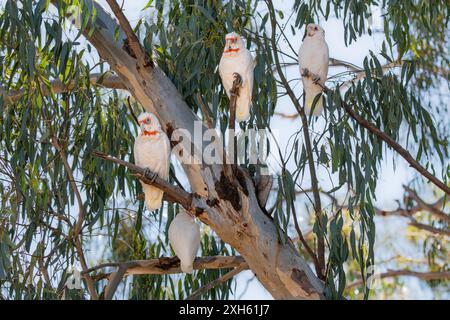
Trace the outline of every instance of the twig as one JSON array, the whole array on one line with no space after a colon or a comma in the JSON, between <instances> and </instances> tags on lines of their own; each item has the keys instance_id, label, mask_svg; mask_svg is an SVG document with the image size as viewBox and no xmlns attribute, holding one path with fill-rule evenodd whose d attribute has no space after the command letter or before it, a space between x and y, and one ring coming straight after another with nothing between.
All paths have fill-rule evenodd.
<instances>
[{"instance_id":1,"label":"twig","mask_svg":"<svg viewBox=\"0 0 450 320\"><path fill-rule=\"evenodd\" d=\"M118 287L124 276L127 269L127 268L120 266L117 271L112 273L109 278L110 278L108 284L105 289L105 293L104 298L106 300L111 300L113 297Z\"/></svg>"},{"instance_id":2,"label":"twig","mask_svg":"<svg viewBox=\"0 0 450 320\"><path fill-rule=\"evenodd\" d=\"M96 157L122 165L126 167L136 174L136 177L143 181L144 183L153 185L157 187L166 193L176 202L182 205L186 210L190 211L197 208L192 208L192 201L193 195L176 186L171 185L171 184L154 173L147 169L142 168L136 165L131 163L108 155L99 151L95 150L91 153Z\"/></svg>"},{"instance_id":3,"label":"twig","mask_svg":"<svg viewBox=\"0 0 450 320\"><path fill-rule=\"evenodd\" d=\"M292 114L287 114L280 112L274 112L274 115L280 116L280 117L289 119L293 120L299 117L299 114L298 113Z\"/></svg>"},{"instance_id":4,"label":"twig","mask_svg":"<svg viewBox=\"0 0 450 320\"><path fill-rule=\"evenodd\" d=\"M206 121L207 125L209 129L213 129L214 127L213 122L209 114L208 108L206 104L203 99L202 95L199 93L198 92L197 96L202 112L203 117Z\"/></svg>"},{"instance_id":5,"label":"twig","mask_svg":"<svg viewBox=\"0 0 450 320\"><path fill-rule=\"evenodd\" d=\"M219 278L212 281L200 288L193 292L187 299L188 300L197 300L201 295L217 286L222 284L224 283L236 275L245 270L248 269L248 265L246 263L242 263L241 265L228 272Z\"/></svg>"},{"instance_id":6,"label":"twig","mask_svg":"<svg viewBox=\"0 0 450 320\"><path fill-rule=\"evenodd\" d=\"M123 276L136 275L147 275L152 274L157 275L182 273L180 266L180 260L176 257L161 257L161 258L146 260L135 260L124 262L120 262L104 263L81 272L83 274L90 273L108 267L121 267L127 269ZM208 269L216 269L233 268L238 267L246 263L243 257L239 256L211 256L207 257L198 257L194 260L193 267L195 270Z\"/></svg>"},{"instance_id":7,"label":"twig","mask_svg":"<svg viewBox=\"0 0 450 320\"><path fill-rule=\"evenodd\" d=\"M308 120L303 108L298 101L287 80L283 73L278 56L278 55L274 49L274 58L279 76L292 102L300 115L302 122L302 127L305 143L305 147L308 160L312 186L314 199L314 207L316 218L320 227L323 231L324 227L321 224L321 214L322 210L317 177L314 165L314 160L310 138L308 130ZM317 254L321 272L317 276L323 280L325 276L325 243L323 235L319 234L317 237ZM276 23L275 10L271 0L266 0L269 11L272 30L272 35L271 40L273 49L276 48Z\"/></svg>"},{"instance_id":8,"label":"twig","mask_svg":"<svg viewBox=\"0 0 450 320\"><path fill-rule=\"evenodd\" d=\"M121 89L126 90L128 89L124 84L122 80L116 75L111 74L107 75L98 73L90 74L90 82L92 85L96 85L112 89ZM6 89L0 86L0 96L2 96L6 104L10 104L15 102L22 98L26 91L25 89L7 91ZM72 81L65 85L61 80L53 80L49 83L53 93L57 94L74 90L77 88L77 84L79 84ZM46 86L42 84L41 87L42 93L45 95L49 95L50 91Z\"/></svg>"},{"instance_id":9,"label":"twig","mask_svg":"<svg viewBox=\"0 0 450 320\"><path fill-rule=\"evenodd\" d=\"M419 229L424 230L431 233L435 235L442 235L450 237L450 232L449 230L439 229L422 223L418 222L413 218L410 220L412 220L409 224Z\"/></svg>"},{"instance_id":10,"label":"twig","mask_svg":"<svg viewBox=\"0 0 450 320\"><path fill-rule=\"evenodd\" d=\"M137 117L133 110L130 99L130 96L128 96L127 99L127 104L128 108L130 111L130 113L135 122L138 126L139 128L139 122Z\"/></svg>"},{"instance_id":11,"label":"twig","mask_svg":"<svg viewBox=\"0 0 450 320\"><path fill-rule=\"evenodd\" d=\"M299 225L296 212L294 199L293 198L291 202L292 204L292 211L294 222L295 228L297 232L299 239L312 259L316 270L316 273L320 275L321 271L320 265L318 259L316 255L307 242L304 237Z\"/></svg>"},{"instance_id":12,"label":"twig","mask_svg":"<svg viewBox=\"0 0 450 320\"><path fill-rule=\"evenodd\" d=\"M435 280L439 280L450 279L450 271L436 272L419 272L407 270L388 270L387 272L379 274L378 277L381 279L394 277L405 276L417 277L417 278L428 281ZM360 286L364 283L362 279L349 284L345 289L349 289Z\"/></svg>"},{"instance_id":13,"label":"twig","mask_svg":"<svg viewBox=\"0 0 450 320\"><path fill-rule=\"evenodd\" d=\"M84 208L81 196L75 181L72 170L69 164L66 156L64 150L59 143L57 138L53 135L51 139L52 144L59 153L65 169L69 179L69 183L70 183L77 200L79 213L78 218L75 225L72 238L83 270L87 270L88 269L86 260L84 254L83 248L82 248L80 235L83 223L84 223ZM98 296L96 292L93 279L87 273L85 277L88 290L90 295L91 295L92 299L97 300Z\"/></svg>"},{"instance_id":14,"label":"twig","mask_svg":"<svg viewBox=\"0 0 450 320\"><path fill-rule=\"evenodd\" d=\"M362 117L353 110L345 101L341 100L341 105L350 116L352 118L360 125L368 130L373 134L386 143L399 154L414 168L421 174L442 190L448 195L450 195L450 187L448 186L433 175L428 171L413 158L410 153L399 144L393 139L373 124ZM325 93L333 92L323 84L319 82L317 84L321 86ZM310 73L303 75L313 78L318 77L314 74Z\"/></svg>"},{"instance_id":15,"label":"twig","mask_svg":"<svg viewBox=\"0 0 450 320\"><path fill-rule=\"evenodd\" d=\"M115 0L106 0L118 20L120 25L124 32L127 38L129 47L130 47L132 53L137 59L139 64L144 67L153 66L153 62L149 56L144 50L139 41L127 18L125 16L123 12L121 7L119 6Z\"/></svg>"},{"instance_id":16,"label":"twig","mask_svg":"<svg viewBox=\"0 0 450 320\"><path fill-rule=\"evenodd\" d=\"M417 202L419 208L429 212L437 218L441 220L443 220L447 222L450 222L450 215L449 215L438 209L439 204L443 203L444 199L444 197L439 200L436 204L429 204L424 201L417 195L416 191L413 190L407 186L404 186L405 191L407 192L409 196Z\"/></svg>"}]
</instances>

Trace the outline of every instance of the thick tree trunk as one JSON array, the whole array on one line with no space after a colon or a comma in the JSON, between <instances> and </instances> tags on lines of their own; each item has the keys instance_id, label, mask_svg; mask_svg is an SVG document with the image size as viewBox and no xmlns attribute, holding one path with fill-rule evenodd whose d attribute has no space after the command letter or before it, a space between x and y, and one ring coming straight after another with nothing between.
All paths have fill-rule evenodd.
<instances>
[{"instance_id":1,"label":"thick tree trunk","mask_svg":"<svg viewBox=\"0 0 450 320\"><path fill-rule=\"evenodd\" d=\"M264 287L277 299L323 299L323 284L315 275L290 241L285 235L261 209L250 177L244 172L238 169L234 170L235 176L232 182L225 176L222 165L182 164L194 192L200 196L197 201L203 202L201 208L208 208L203 212L197 212L198 217L207 224L226 242L239 251ZM101 58L107 61L111 67L120 77L129 91L142 105L145 109L156 114L159 118L164 129L170 135L174 129L182 128L194 134L194 121L200 121L187 105L174 85L157 66L139 67L136 60L123 49L124 34L120 33L117 43L114 34L119 25L101 6L95 3L97 15L95 24L96 28L89 40L97 50ZM204 148L203 144L192 141L195 156L200 159ZM189 153L191 150L182 150Z\"/></svg>"}]
</instances>

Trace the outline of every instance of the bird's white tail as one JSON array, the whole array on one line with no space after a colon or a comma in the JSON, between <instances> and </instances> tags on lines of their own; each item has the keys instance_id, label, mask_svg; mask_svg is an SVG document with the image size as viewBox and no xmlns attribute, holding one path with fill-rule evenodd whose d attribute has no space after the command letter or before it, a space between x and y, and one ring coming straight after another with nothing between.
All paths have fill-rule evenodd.
<instances>
[{"instance_id":1,"label":"bird's white tail","mask_svg":"<svg viewBox=\"0 0 450 320\"><path fill-rule=\"evenodd\" d=\"M237 99L236 104L236 120L239 122L247 121L248 120L250 116L250 112L251 96L248 95L245 91L246 90L241 90L240 94Z\"/></svg>"},{"instance_id":2,"label":"bird's white tail","mask_svg":"<svg viewBox=\"0 0 450 320\"><path fill-rule=\"evenodd\" d=\"M193 263L191 262L185 262L181 261L180 264L180 265L182 272L192 274L193 272Z\"/></svg>"},{"instance_id":3,"label":"bird's white tail","mask_svg":"<svg viewBox=\"0 0 450 320\"><path fill-rule=\"evenodd\" d=\"M155 187L145 184L143 184L143 189L145 196L145 202L146 206L149 211L153 211L161 208L163 195L163 191Z\"/></svg>"},{"instance_id":4,"label":"bird's white tail","mask_svg":"<svg viewBox=\"0 0 450 320\"><path fill-rule=\"evenodd\" d=\"M250 115L250 109L249 105L245 105L247 106L242 106L237 108L236 111L236 120L239 122L247 121L249 119Z\"/></svg>"},{"instance_id":5,"label":"bird's white tail","mask_svg":"<svg viewBox=\"0 0 450 320\"><path fill-rule=\"evenodd\" d=\"M315 105L313 111L313 104L316 96L319 93L315 92L312 94L306 94L305 97L305 111L306 115L310 115L312 110L312 115L316 116L320 116L322 114L323 108L323 98L322 96L318 98L318 100Z\"/></svg>"}]
</instances>

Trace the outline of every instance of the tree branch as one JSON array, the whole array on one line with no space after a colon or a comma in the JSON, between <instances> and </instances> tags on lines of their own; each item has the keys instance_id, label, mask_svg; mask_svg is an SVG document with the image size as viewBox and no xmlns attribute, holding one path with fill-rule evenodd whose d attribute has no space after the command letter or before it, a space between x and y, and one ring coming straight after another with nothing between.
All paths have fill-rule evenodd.
<instances>
[{"instance_id":1,"label":"tree branch","mask_svg":"<svg viewBox=\"0 0 450 320\"><path fill-rule=\"evenodd\" d=\"M109 281L104 291L104 299L107 300L111 300L113 297L120 283L125 275L127 268L123 266L119 266L119 267L117 271L112 273L109 277Z\"/></svg>"},{"instance_id":2,"label":"tree branch","mask_svg":"<svg viewBox=\"0 0 450 320\"><path fill-rule=\"evenodd\" d=\"M212 281L200 288L193 292L187 299L188 300L195 300L199 298L199 296L212 289L217 286L222 284L234 277L234 276L247 269L248 269L248 265L246 263L242 263L241 265L228 272L219 278Z\"/></svg>"},{"instance_id":3,"label":"tree branch","mask_svg":"<svg viewBox=\"0 0 450 320\"><path fill-rule=\"evenodd\" d=\"M305 147L307 155L311 179L311 183L314 197L314 207L317 221L322 229L325 229L321 225L321 216L322 210L317 177L314 165L314 159L308 128L308 120L303 108L298 101L285 76L284 76L276 50L274 49L274 58L279 76L291 100L301 117L303 133L305 141ZM324 236L319 234L317 237L317 254L321 272L318 276L319 278L324 279L325 275L325 245ZM272 47L276 48L276 23L275 10L271 0L266 0L269 11L272 30L272 35L271 39Z\"/></svg>"},{"instance_id":4,"label":"tree branch","mask_svg":"<svg viewBox=\"0 0 450 320\"><path fill-rule=\"evenodd\" d=\"M178 203L184 207L188 212L192 212L193 209L197 209L193 207L193 195L178 187L172 185L168 182L149 170L138 166L129 162L110 156L100 151L94 150L92 153L93 156L109 161L113 162L126 167L136 174L136 177L144 182L144 183L156 186L169 196L173 201ZM199 209L199 210L203 211L203 209Z\"/></svg>"},{"instance_id":5,"label":"tree branch","mask_svg":"<svg viewBox=\"0 0 450 320\"><path fill-rule=\"evenodd\" d=\"M450 237L450 232L449 230L439 229L419 222L413 218L410 220L412 220L409 224L419 229L424 230L431 233L435 235L442 235Z\"/></svg>"},{"instance_id":6,"label":"tree branch","mask_svg":"<svg viewBox=\"0 0 450 320\"><path fill-rule=\"evenodd\" d=\"M289 120L294 120L300 116L299 113L289 114L284 113L280 112L274 112L274 115L280 116L282 118L291 119Z\"/></svg>"},{"instance_id":7,"label":"tree branch","mask_svg":"<svg viewBox=\"0 0 450 320\"><path fill-rule=\"evenodd\" d=\"M99 73L95 73L90 76L90 84L95 85L101 86L105 88L116 89L121 89L126 90L128 89L123 82L117 75L109 73L107 75ZM19 100L26 92L24 89L7 91L6 89L0 86L0 95L4 100L6 104L10 104L15 102ZM72 81L68 84L64 84L61 80L52 80L50 83L53 92L57 94L74 90L77 86L76 82ZM50 91L45 85L41 85L41 88L44 95L49 95Z\"/></svg>"},{"instance_id":8,"label":"tree branch","mask_svg":"<svg viewBox=\"0 0 450 320\"><path fill-rule=\"evenodd\" d=\"M307 242L304 237L299 225L296 212L294 199L292 199L292 210L295 228L297 232L299 240L303 245L307 252L309 254L313 261L316 271L317 275L321 272L320 269L320 265L317 257L313 250L312 250Z\"/></svg>"},{"instance_id":9,"label":"tree branch","mask_svg":"<svg viewBox=\"0 0 450 320\"><path fill-rule=\"evenodd\" d=\"M108 267L117 267L117 271L107 274L98 274L94 276L98 281L107 278L108 283L105 289L104 299L108 301L112 299L119 285L123 278L132 275L158 275L182 273L179 258L175 257L162 257L157 259L145 260L137 260L122 262L105 263L83 271L82 274L88 274L94 271ZM210 269L220 269L233 268L234 273L230 272L218 279L208 284L207 288L203 287L198 290L202 289L201 294L226 281L236 274L249 267L243 258L239 256L211 256L209 257L199 257L194 260L193 266L195 270ZM220 282L217 280L223 280Z\"/></svg>"},{"instance_id":10,"label":"tree branch","mask_svg":"<svg viewBox=\"0 0 450 320\"><path fill-rule=\"evenodd\" d=\"M358 81L366 77L366 73L365 70L364 70L358 69L360 70L352 70L357 72L354 74L354 78L347 81L341 84L341 87L345 87L347 88L349 87L351 83ZM403 63L399 62L389 62L391 63L387 63L382 66L381 67L383 74L390 70L394 68L401 67Z\"/></svg>"},{"instance_id":11,"label":"tree branch","mask_svg":"<svg viewBox=\"0 0 450 320\"><path fill-rule=\"evenodd\" d=\"M239 94L240 87L242 80L241 76L237 72L234 75L233 85L230 91L229 111L230 113L229 119L228 152L229 161L225 162L226 154L224 156L224 170L226 175L231 181L233 180L231 164L235 164L235 150L236 144L235 137L236 105ZM229 165L226 164L229 163Z\"/></svg>"},{"instance_id":12,"label":"tree branch","mask_svg":"<svg viewBox=\"0 0 450 320\"><path fill-rule=\"evenodd\" d=\"M450 187L448 186L428 171L413 158L409 152L393 139L373 124L368 121L355 112L345 101L341 100L341 105L349 115L352 118L360 125L365 128L371 133L375 135L380 139L386 143L399 154L415 169L421 174L442 190L448 195L450 195ZM330 93L333 91L322 84L316 83L322 87L325 93ZM307 74L304 74L304 76L308 76L313 78L318 76L311 73Z\"/></svg>"},{"instance_id":13,"label":"tree branch","mask_svg":"<svg viewBox=\"0 0 450 320\"><path fill-rule=\"evenodd\" d=\"M364 70L353 64L345 61L333 58L329 58L329 66L342 66L347 68L353 71L357 72L364 71Z\"/></svg>"},{"instance_id":14,"label":"tree branch","mask_svg":"<svg viewBox=\"0 0 450 320\"><path fill-rule=\"evenodd\" d=\"M59 153L65 169L70 183L77 200L79 213L78 218L75 225L72 238L83 270L88 270L87 264L84 253L81 243L81 239L80 235L82 227L84 220L84 208L81 196L75 181L72 170L69 164L64 150L59 143L57 138L53 135L51 139L52 144ZM92 299L97 300L98 296L95 288L93 280L88 273L85 277L86 281L87 287Z\"/></svg>"},{"instance_id":15,"label":"tree branch","mask_svg":"<svg viewBox=\"0 0 450 320\"><path fill-rule=\"evenodd\" d=\"M81 272L84 274L108 267L121 267L127 269L123 276L138 275L158 275L182 273L180 266L180 260L176 257L161 257L161 258L146 260L136 260L124 262L120 262L104 263ZM210 269L219 269L234 268L246 265L244 258L240 256L210 256L208 257L198 257L194 259L193 267L195 270Z\"/></svg>"},{"instance_id":16,"label":"tree branch","mask_svg":"<svg viewBox=\"0 0 450 320\"><path fill-rule=\"evenodd\" d=\"M450 236L450 230L441 229L419 222L413 217L417 212L424 211L429 211L429 210L420 206L415 206L410 209L400 208L390 211L376 209L376 214L380 216L386 217L391 216L399 216L407 218L410 220L409 225L419 229L424 230L431 233L435 235L439 235Z\"/></svg>"},{"instance_id":17,"label":"tree branch","mask_svg":"<svg viewBox=\"0 0 450 320\"><path fill-rule=\"evenodd\" d=\"M407 270L388 270L387 272L379 274L378 276L380 279L396 277L405 276L415 277L424 280L428 281L435 280L441 280L450 279L450 271L436 272L419 272ZM349 284L345 289L349 289L363 285L363 281L362 279Z\"/></svg>"},{"instance_id":18,"label":"tree branch","mask_svg":"<svg viewBox=\"0 0 450 320\"><path fill-rule=\"evenodd\" d=\"M202 111L203 119L205 119L208 127L209 129L213 129L214 127L213 122L210 116L207 105L206 104L203 99L202 95L199 93L198 92L197 96L199 103L200 106Z\"/></svg>"},{"instance_id":19,"label":"tree branch","mask_svg":"<svg viewBox=\"0 0 450 320\"><path fill-rule=\"evenodd\" d=\"M123 13L122 9L115 0L106 0L118 20L120 25L126 36L128 41L127 44L131 50L131 55L137 58L139 64L143 67L153 66L153 62L149 56L145 51L141 45L137 37L128 20Z\"/></svg>"},{"instance_id":20,"label":"tree branch","mask_svg":"<svg viewBox=\"0 0 450 320\"><path fill-rule=\"evenodd\" d=\"M442 205L444 201L444 197L443 197L439 200L438 200L436 204L429 204L424 201L420 198L416 192L407 186L404 186L405 191L408 193L409 197L416 201L418 205L418 208L422 209L422 210L430 212L432 215L439 219L447 222L448 224L450 221L450 215L449 215L438 209L438 206L442 206Z\"/></svg>"}]
</instances>

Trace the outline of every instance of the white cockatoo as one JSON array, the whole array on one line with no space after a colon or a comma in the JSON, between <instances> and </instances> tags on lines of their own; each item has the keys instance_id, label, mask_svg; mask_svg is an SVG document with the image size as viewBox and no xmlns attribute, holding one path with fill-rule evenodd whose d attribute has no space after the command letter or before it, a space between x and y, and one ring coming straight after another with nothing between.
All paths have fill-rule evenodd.
<instances>
[{"instance_id":1,"label":"white cockatoo","mask_svg":"<svg viewBox=\"0 0 450 320\"><path fill-rule=\"evenodd\" d=\"M153 113L144 112L137 118L141 129L140 134L135 138L134 149L135 164L141 167L150 169L153 173L157 174L160 178L167 180L169 176L170 162L170 152L171 154L170 142L166 134L162 130L158 119ZM154 186L141 182L145 197L145 203L148 210L152 211L160 208L162 203L163 191Z\"/></svg>"},{"instance_id":2,"label":"white cockatoo","mask_svg":"<svg viewBox=\"0 0 450 320\"><path fill-rule=\"evenodd\" d=\"M244 41L239 34L234 32L227 34L225 39L226 43L219 65L219 72L223 85L228 96L230 99L230 91L233 86L233 82L235 78L235 74L240 74L242 82L236 102L236 120L240 122L248 120L250 113L250 105L252 100L253 80L253 74L255 65L253 57L250 52L246 47Z\"/></svg>"},{"instance_id":3,"label":"white cockatoo","mask_svg":"<svg viewBox=\"0 0 450 320\"><path fill-rule=\"evenodd\" d=\"M193 217L187 213L183 208L179 212L171 223L168 231L169 241L175 253L180 260L181 270L185 273L193 273L193 263L200 245L200 230L199 225L195 222Z\"/></svg>"},{"instance_id":4,"label":"white cockatoo","mask_svg":"<svg viewBox=\"0 0 450 320\"><path fill-rule=\"evenodd\" d=\"M299 51L299 62L305 96L305 114L310 115L315 97L320 93L322 93L323 89L320 84L324 85L327 78L329 61L329 51L328 46L325 40L325 32L320 26L311 23L307 25L304 39ZM323 108L323 98L319 98L314 108L313 113L316 116L321 115Z\"/></svg>"}]
</instances>

